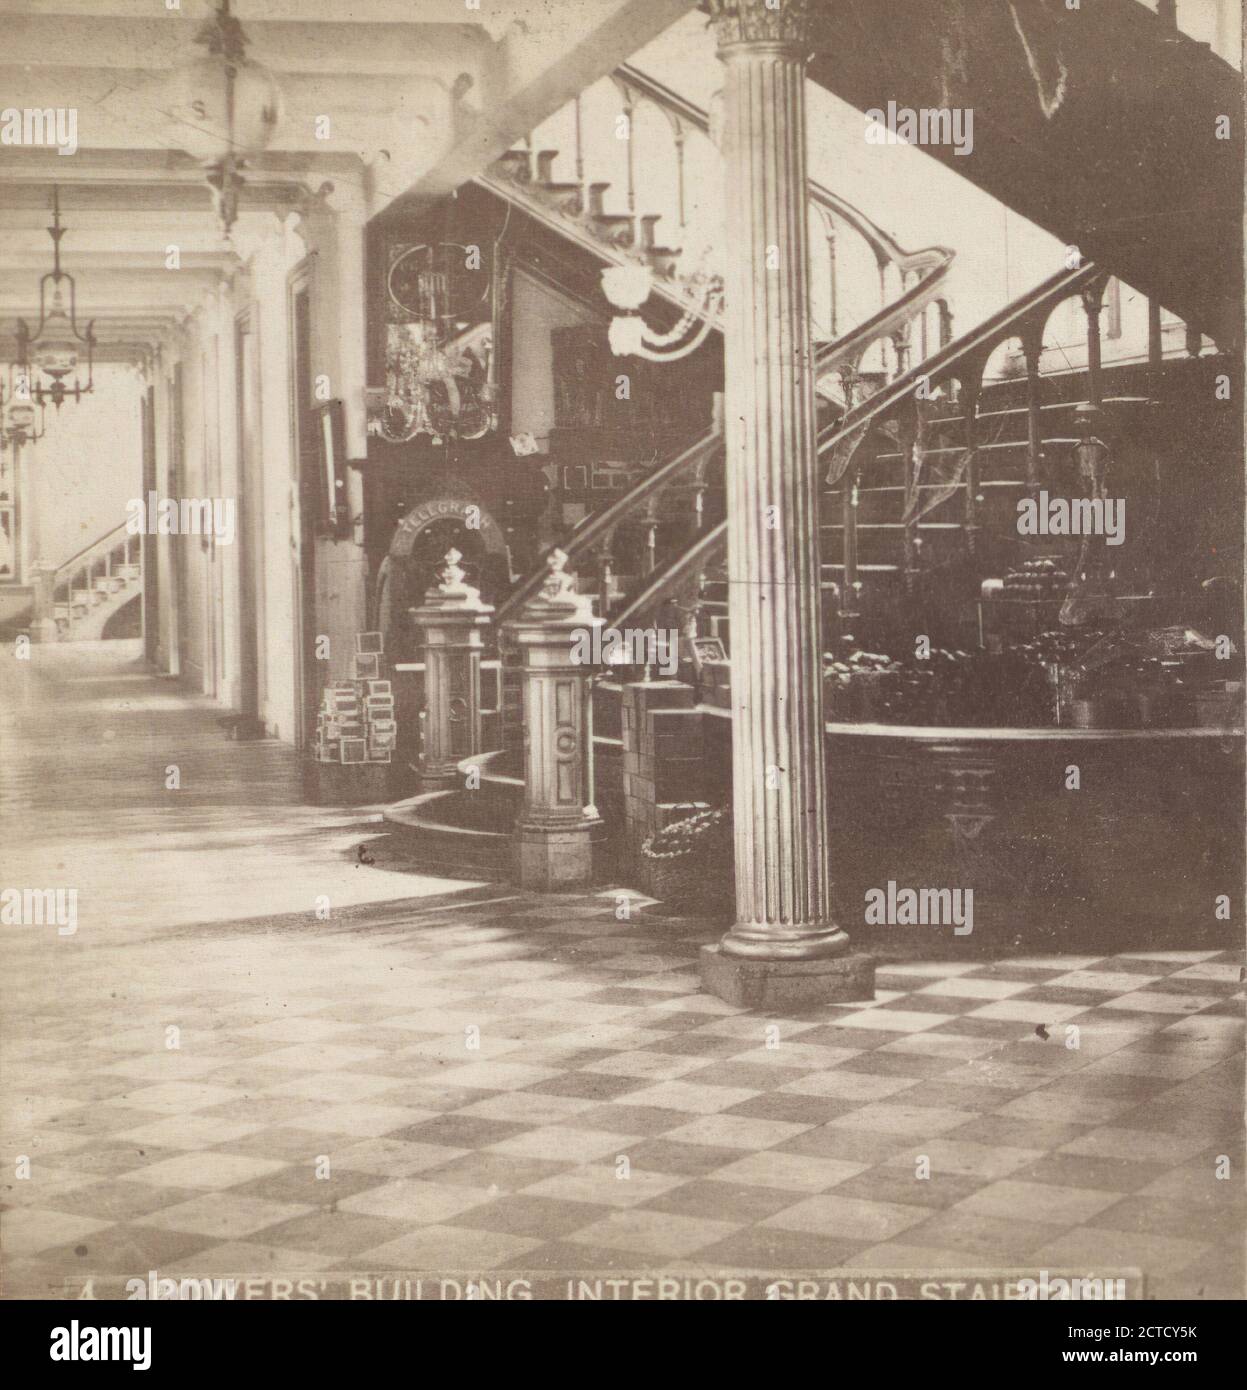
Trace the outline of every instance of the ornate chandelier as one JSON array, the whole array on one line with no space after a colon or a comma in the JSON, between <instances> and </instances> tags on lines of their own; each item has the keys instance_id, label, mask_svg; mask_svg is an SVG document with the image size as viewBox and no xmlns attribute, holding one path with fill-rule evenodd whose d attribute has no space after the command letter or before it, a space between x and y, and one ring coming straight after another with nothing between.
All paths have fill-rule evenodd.
<instances>
[{"instance_id":1,"label":"ornate chandelier","mask_svg":"<svg viewBox=\"0 0 1247 1390\"><path fill-rule=\"evenodd\" d=\"M85 331L79 329L76 319L76 286L73 276L61 268L60 244L66 230L61 224L59 209L59 190L53 189L54 224L48 228L54 247L54 268L40 279L40 320L33 334L24 319L18 319L17 332L18 368L27 380L29 400L43 406L49 400L57 409L68 397L77 401L93 391L93 357L95 341L92 331L93 321L87 323ZM85 385L77 376L80 348L86 348L87 378ZM48 380L31 380L33 370ZM74 378L72 389L65 381L72 373ZM13 408L30 402L14 400ZM68 311L66 307L66 285L68 289ZM51 286L51 305L47 300Z\"/></svg>"},{"instance_id":2,"label":"ornate chandelier","mask_svg":"<svg viewBox=\"0 0 1247 1390\"><path fill-rule=\"evenodd\" d=\"M469 302L489 290L489 276L482 273L483 289L456 276L449 267L463 262L469 249L453 242L433 246L422 245L404 249L392 263L387 284L393 315L387 326L386 387L371 394L370 431L390 443L406 443L425 433L437 444L449 438L476 440L495 427L493 365L493 319L474 320Z\"/></svg>"},{"instance_id":3,"label":"ornate chandelier","mask_svg":"<svg viewBox=\"0 0 1247 1390\"><path fill-rule=\"evenodd\" d=\"M446 345L438 341L435 323L427 322L389 325L389 346L387 352L387 385L381 409L373 416L373 431L389 443L406 443L425 433L437 443L447 438L476 439L487 433L493 424L491 390L488 379L492 350L490 325L484 324Z\"/></svg>"}]
</instances>

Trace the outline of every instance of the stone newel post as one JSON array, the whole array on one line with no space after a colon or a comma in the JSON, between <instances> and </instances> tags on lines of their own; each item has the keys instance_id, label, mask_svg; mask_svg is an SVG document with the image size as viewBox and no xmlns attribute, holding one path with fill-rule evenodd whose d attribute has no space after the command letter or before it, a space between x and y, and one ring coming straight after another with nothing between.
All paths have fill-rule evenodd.
<instances>
[{"instance_id":1,"label":"stone newel post","mask_svg":"<svg viewBox=\"0 0 1247 1390\"><path fill-rule=\"evenodd\" d=\"M34 603L29 635L33 642L53 642L58 640L59 634L55 618L54 590L57 567L39 562L32 567L33 592Z\"/></svg>"},{"instance_id":2,"label":"stone newel post","mask_svg":"<svg viewBox=\"0 0 1247 1390\"><path fill-rule=\"evenodd\" d=\"M817 458L813 360L809 323L804 81L815 0L709 0L725 75L722 147L726 196L725 391L737 923L718 946L702 951L702 978L709 989L734 1003L767 1005L872 995L872 963L847 955L848 937L832 921L823 724Z\"/></svg>"},{"instance_id":3,"label":"stone newel post","mask_svg":"<svg viewBox=\"0 0 1247 1390\"><path fill-rule=\"evenodd\" d=\"M459 786L462 781L459 763L481 752L480 666L484 632L495 609L481 602L479 591L464 582L465 573L460 567L461 553L452 549L446 554L438 580L427 592L422 606L409 610L413 623L423 634L426 715L421 780L424 790Z\"/></svg>"},{"instance_id":4,"label":"stone newel post","mask_svg":"<svg viewBox=\"0 0 1247 1390\"><path fill-rule=\"evenodd\" d=\"M586 636L603 623L592 614L589 598L577 593L574 575L564 572L568 556L557 548L547 559L549 573L539 593L505 629L523 658L525 785L523 809L515 829L516 863L520 885L538 891L570 890L591 884L594 874L594 847L604 827L594 804L592 730L589 680L594 668L585 658Z\"/></svg>"}]
</instances>

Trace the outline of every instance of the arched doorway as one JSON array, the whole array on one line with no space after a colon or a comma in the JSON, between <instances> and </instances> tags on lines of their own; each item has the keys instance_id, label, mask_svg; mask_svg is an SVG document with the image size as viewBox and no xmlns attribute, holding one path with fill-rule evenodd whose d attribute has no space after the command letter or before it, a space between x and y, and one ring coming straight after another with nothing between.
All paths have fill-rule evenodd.
<instances>
[{"instance_id":1,"label":"arched doorway","mask_svg":"<svg viewBox=\"0 0 1247 1390\"><path fill-rule=\"evenodd\" d=\"M408 610L420 604L446 552L454 547L464 557L461 563L471 584L479 588L485 601L497 604L508 592L511 582L510 553L505 534L493 517L470 496L441 496L419 503L399 523L379 572L374 596L373 623L385 636L385 649L395 661L414 657L415 635L408 620Z\"/></svg>"}]
</instances>

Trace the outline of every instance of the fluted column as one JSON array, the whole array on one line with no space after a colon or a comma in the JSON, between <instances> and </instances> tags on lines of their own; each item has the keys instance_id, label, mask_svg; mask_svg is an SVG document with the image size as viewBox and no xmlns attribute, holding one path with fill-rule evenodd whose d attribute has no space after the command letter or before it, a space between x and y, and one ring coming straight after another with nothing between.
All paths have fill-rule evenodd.
<instances>
[{"instance_id":1,"label":"fluted column","mask_svg":"<svg viewBox=\"0 0 1247 1390\"><path fill-rule=\"evenodd\" d=\"M725 72L723 146L726 197L725 358L729 589L732 669L736 924L723 940L702 971L710 988L724 995L723 958L812 964L845 954L849 939L833 922L830 893L823 721L817 465L813 359L809 325L804 82L813 3L803 0L710 0Z\"/></svg>"}]
</instances>

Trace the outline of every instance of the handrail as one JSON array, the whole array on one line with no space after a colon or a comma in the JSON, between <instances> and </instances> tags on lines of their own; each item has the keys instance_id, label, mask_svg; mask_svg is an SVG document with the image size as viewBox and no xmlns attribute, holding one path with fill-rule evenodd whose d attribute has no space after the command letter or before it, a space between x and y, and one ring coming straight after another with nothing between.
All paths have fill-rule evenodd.
<instances>
[{"instance_id":1,"label":"handrail","mask_svg":"<svg viewBox=\"0 0 1247 1390\"><path fill-rule=\"evenodd\" d=\"M634 487L585 522L568 542L569 555L581 552L606 535L648 497L659 490L676 475L708 455L723 438L717 428L713 430L647 475ZM500 626L525 602L535 594L549 573L544 564L512 593L498 609L495 622Z\"/></svg>"},{"instance_id":2,"label":"handrail","mask_svg":"<svg viewBox=\"0 0 1247 1390\"><path fill-rule=\"evenodd\" d=\"M644 477L631 489L584 523L565 544L569 556L582 555L632 513L646 500L703 459L722 441L720 431L713 430ZM918 306L925 307L949 272L953 253L948 252L938 266L927 276L910 287L898 299L820 350L815 363L816 375L826 375L837 363L850 359L886 333L889 326L912 315ZM546 576L544 567L517 588L499 608L495 621L499 625L507 621L540 587Z\"/></svg>"},{"instance_id":3,"label":"handrail","mask_svg":"<svg viewBox=\"0 0 1247 1390\"><path fill-rule=\"evenodd\" d=\"M900 375L866 400L845 414L842 420L826 427L819 435L818 450L820 454L916 390L920 383L934 384L944 379L965 359L988 353L1002 341L1014 336L1019 323L1046 305L1050 309L1102 273L1093 263L1087 262L1077 269L1058 272L972 329Z\"/></svg>"},{"instance_id":4,"label":"handrail","mask_svg":"<svg viewBox=\"0 0 1247 1390\"><path fill-rule=\"evenodd\" d=\"M891 336L929 306L948 275L955 254L947 247L933 246L910 252L901 247L898 242L857 208L813 180L808 181L809 200L856 230L869 244L881 269L890 262L899 268L903 288L898 297L819 350L815 364L816 380L829 374L840 363L851 362L855 368L872 343ZM705 462L722 440L719 431L712 431L642 478L636 485L599 512L586 519L563 544L570 557L583 556L611 534L614 529L660 491ZM709 113L637 69L625 64L612 74L630 108L634 96L653 101L676 120L710 134ZM517 587L499 608L495 623L502 626L537 592L545 578L544 567ZM904 284L913 275L913 284Z\"/></svg>"},{"instance_id":5,"label":"handrail","mask_svg":"<svg viewBox=\"0 0 1247 1390\"><path fill-rule=\"evenodd\" d=\"M105 547L105 543L113 540L120 533L126 532L128 523L123 521L109 531L103 534L67 560L56 567L55 574L59 583L62 572L78 567L83 558L95 551Z\"/></svg>"},{"instance_id":6,"label":"handrail","mask_svg":"<svg viewBox=\"0 0 1247 1390\"><path fill-rule=\"evenodd\" d=\"M817 447L820 458L839 442L872 422L915 391L920 383L936 384L954 373L967 359L984 358L1001 342L1015 335L1021 323L1044 310L1043 323L1055 306L1102 273L1089 261L1076 270L1061 270L929 358L905 372L821 432ZM613 621L620 626L650 612L656 604L673 595L701 561L715 558L726 548L727 524L724 520L709 530L690 551L675 558Z\"/></svg>"},{"instance_id":7,"label":"handrail","mask_svg":"<svg viewBox=\"0 0 1247 1390\"><path fill-rule=\"evenodd\" d=\"M717 552L726 535L726 521L721 521L710 529L690 548L680 555L625 606L618 615L612 615L612 625L621 628L626 627L638 615L648 613L669 594L678 591L683 581L698 571L704 562Z\"/></svg>"},{"instance_id":8,"label":"handrail","mask_svg":"<svg viewBox=\"0 0 1247 1390\"><path fill-rule=\"evenodd\" d=\"M812 178L808 183L808 193L811 201L840 217L866 240L879 260L893 262L904 272L933 269L951 254L945 248L934 246L911 252L905 250L883 229L857 208ZM710 124L708 113L661 83L626 63L616 70L616 75L624 84L636 88L657 105L668 109L708 135Z\"/></svg>"},{"instance_id":9,"label":"handrail","mask_svg":"<svg viewBox=\"0 0 1247 1390\"><path fill-rule=\"evenodd\" d=\"M954 256L949 249L937 245L907 252L893 237L858 208L812 178L807 183L807 198L826 216L837 218L856 232L868 243L881 273L887 264L895 264L903 279L912 274L922 278L946 265ZM709 137L710 119L708 112L638 69L624 63L610 75L628 97L634 92L663 110L677 122L683 122ZM501 197L519 201L532 215L546 221L597 254L626 265L630 258L617 248L598 241L586 234L575 219L569 221L555 220L538 199L522 197L515 184L484 171L474 180ZM701 295L692 300L679 284L658 277L654 279L652 291L703 322L718 325L719 308L709 308Z\"/></svg>"}]
</instances>

